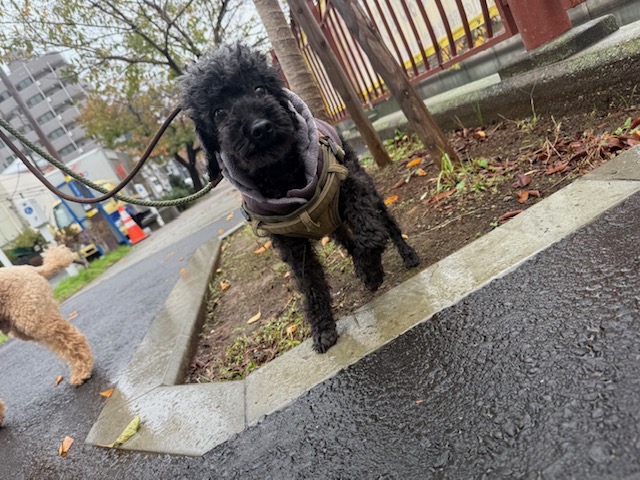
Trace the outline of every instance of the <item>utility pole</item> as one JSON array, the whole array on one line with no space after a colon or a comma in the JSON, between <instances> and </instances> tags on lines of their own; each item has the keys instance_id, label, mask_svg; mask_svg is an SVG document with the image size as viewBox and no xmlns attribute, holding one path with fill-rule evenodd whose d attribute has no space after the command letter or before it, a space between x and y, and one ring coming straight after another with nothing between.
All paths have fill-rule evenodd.
<instances>
[{"instance_id":1,"label":"utility pole","mask_svg":"<svg viewBox=\"0 0 640 480\"><path fill-rule=\"evenodd\" d=\"M385 167L392 162L371 122L367 116L358 98L357 93L341 66L337 58L331 49L325 36L321 30L306 0L287 0L290 7L291 14L296 22L301 26L314 50L320 59L331 81L345 103L347 110L366 143L378 167Z\"/></svg>"},{"instance_id":2,"label":"utility pole","mask_svg":"<svg viewBox=\"0 0 640 480\"><path fill-rule=\"evenodd\" d=\"M0 66L0 78L6 87L12 98L16 101L18 108L25 117L36 133L41 143L50 155L59 160L60 158L57 150L53 146L40 127L31 114L29 109L22 99L19 93L2 68ZM37 167L37 162L35 162L35 163Z\"/></svg>"},{"instance_id":3,"label":"utility pole","mask_svg":"<svg viewBox=\"0 0 640 480\"><path fill-rule=\"evenodd\" d=\"M367 56L372 65L382 78L403 111L412 129L423 143L433 160L436 168L441 169L441 160L444 155L448 155L451 161L459 163L458 155L449 144L444 134L431 116L423 101L413 88L405 71L396 61L392 54L384 43L378 31L361 7L358 2L347 0L332 0L332 4L342 18L350 32Z\"/></svg>"}]
</instances>

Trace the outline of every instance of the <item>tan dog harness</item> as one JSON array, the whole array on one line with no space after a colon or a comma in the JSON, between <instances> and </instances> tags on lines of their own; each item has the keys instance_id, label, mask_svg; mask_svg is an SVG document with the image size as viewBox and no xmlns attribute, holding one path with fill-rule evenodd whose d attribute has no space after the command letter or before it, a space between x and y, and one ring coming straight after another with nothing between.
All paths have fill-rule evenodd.
<instances>
[{"instance_id":1,"label":"tan dog harness","mask_svg":"<svg viewBox=\"0 0 640 480\"><path fill-rule=\"evenodd\" d=\"M242 207L246 217L252 227L255 234L259 236L264 236L268 233L294 237L318 240L335 231L342 223L339 213L339 191L341 182L348 177L348 169L337 160L343 160L345 152L328 137L321 137L319 141L323 156L323 164L316 190L312 198L302 206L291 213L286 215L261 215L249 210L245 201Z\"/></svg>"}]
</instances>

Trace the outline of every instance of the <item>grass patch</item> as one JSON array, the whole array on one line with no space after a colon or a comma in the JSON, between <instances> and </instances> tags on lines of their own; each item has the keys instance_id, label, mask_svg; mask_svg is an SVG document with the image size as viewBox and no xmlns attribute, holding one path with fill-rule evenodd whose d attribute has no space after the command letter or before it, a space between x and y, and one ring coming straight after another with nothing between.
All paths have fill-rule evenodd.
<instances>
[{"instance_id":1,"label":"grass patch","mask_svg":"<svg viewBox=\"0 0 640 480\"><path fill-rule=\"evenodd\" d=\"M214 360L201 380L206 381L237 380L245 378L252 371L298 345L310 334L308 325L303 321L303 317L297 306L295 299L285 312L263 325L255 331L248 334L243 334L236 339L232 345L228 347L223 356Z\"/></svg>"},{"instance_id":2,"label":"grass patch","mask_svg":"<svg viewBox=\"0 0 640 480\"><path fill-rule=\"evenodd\" d=\"M8 336L4 335L1 331L0 334L0 345L2 345L8 338Z\"/></svg>"},{"instance_id":3,"label":"grass patch","mask_svg":"<svg viewBox=\"0 0 640 480\"><path fill-rule=\"evenodd\" d=\"M125 256L132 248L128 246L121 246L116 249L108 253L99 259L92 261L87 269L80 270L79 274L74 277L68 277L64 279L58 284L54 290L55 297L58 301L62 301L75 293L101 275L105 270Z\"/></svg>"}]
</instances>

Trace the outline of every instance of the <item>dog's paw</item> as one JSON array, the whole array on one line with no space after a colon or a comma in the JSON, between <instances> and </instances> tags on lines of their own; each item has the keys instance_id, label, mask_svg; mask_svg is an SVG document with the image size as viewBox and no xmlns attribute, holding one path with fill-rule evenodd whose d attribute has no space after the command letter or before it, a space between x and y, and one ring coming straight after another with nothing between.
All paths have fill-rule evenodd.
<instances>
[{"instance_id":1,"label":"dog's paw","mask_svg":"<svg viewBox=\"0 0 640 480\"><path fill-rule=\"evenodd\" d=\"M420 263L420 258L416 252L412 249L411 248L411 252L407 252L407 254L403 256L403 261L405 268L410 269L415 267L419 265Z\"/></svg>"},{"instance_id":2,"label":"dog's paw","mask_svg":"<svg viewBox=\"0 0 640 480\"><path fill-rule=\"evenodd\" d=\"M70 384L75 386L79 386L81 385L87 380L91 377L91 373L87 374L77 375L72 375L69 381Z\"/></svg>"},{"instance_id":3,"label":"dog's paw","mask_svg":"<svg viewBox=\"0 0 640 480\"><path fill-rule=\"evenodd\" d=\"M328 349L336 343L338 336L337 332L335 328L331 330L325 330L313 335L313 349L318 353L326 353Z\"/></svg>"},{"instance_id":4,"label":"dog's paw","mask_svg":"<svg viewBox=\"0 0 640 480\"><path fill-rule=\"evenodd\" d=\"M369 291L373 292L377 291L379 287L380 287L384 280L384 271L381 269L377 270L373 270L366 273L364 280L364 284Z\"/></svg>"}]
</instances>

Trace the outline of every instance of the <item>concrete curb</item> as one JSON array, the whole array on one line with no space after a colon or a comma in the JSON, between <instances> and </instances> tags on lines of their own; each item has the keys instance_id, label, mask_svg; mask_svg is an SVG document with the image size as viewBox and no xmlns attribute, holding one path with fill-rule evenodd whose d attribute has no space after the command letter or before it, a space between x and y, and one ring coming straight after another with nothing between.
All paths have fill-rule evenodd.
<instances>
[{"instance_id":1,"label":"concrete curb","mask_svg":"<svg viewBox=\"0 0 640 480\"><path fill-rule=\"evenodd\" d=\"M613 15L605 15L570 30L553 41L535 50L519 55L498 71L500 77L504 79L563 60L581 51L619 29L616 19Z\"/></svg>"},{"instance_id":2,"label":"concrete curb","mask_svg":"<svg viewBox=\"0 0 640 480\"><path fill-rule=\"evenodd\" d=\"M141 430L124 445L123 449L190 455L202 455L249 426L257 424L265 416L287 406L307 391L410 329L498 278L507 274L537 254L593 220L640 190L640 146L622 154L601 167L538 203L505 224L423 271L337 323L341 339L326 355L316 355L309 340L249 375L244 381L183 385L167 385L176 379L188 358L187 332L196 333L194 326L215 260L211 258L219 245L219 239L212 240L198 250L167 302L162 313L154 322L124 375L85 441L95 445L111 443L135 415L140 415L142 422Z\"/></svg>"}]
</instances>

